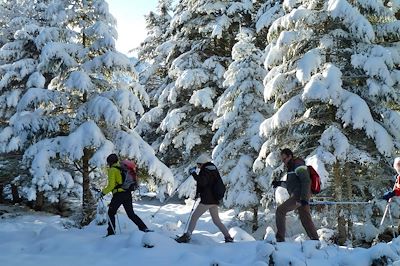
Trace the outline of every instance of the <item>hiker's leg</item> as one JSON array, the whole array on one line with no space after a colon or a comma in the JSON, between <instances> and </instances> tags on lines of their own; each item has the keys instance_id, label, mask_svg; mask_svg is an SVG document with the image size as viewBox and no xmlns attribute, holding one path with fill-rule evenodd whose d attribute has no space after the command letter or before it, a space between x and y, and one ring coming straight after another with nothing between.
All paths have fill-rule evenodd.
<instances>
[{"instance_id":1,"label":"hiker's leg","mask_svg":"<svg viewBox=\"0 0 400 266\"><path fill-rule=\"evenodd\" d=\"M132 197L131 192L122 192L124 200L123 202L123 206L125 210L128 217L138 226L139 230L144 231L149 228L147 228L147 227L141 219L140 217L135 214L133 209L132 202Z\"/></svg>"},{"instance_id":2,"label":"hiker's leg","mask_svg":"<svg viewBox=\"0 0 400 266\"><path fill-rule=\"evenodd\" d=\"M290 197L290 198L277 207L276 214L276 225L277 229L276 238L277 241L285 241L286 223L285 225L286 219L286 215L288 212L293 210L297 208L296 202L296 198L294 197Z\"/></svg>"},{"instance_id":3,"label":"hiker's leg","mask_svg":"<svg viewBox=\"0 0 400 266\"><path fill-rule=\"evenodd\" d=\"M201 203L196 207L196 208L193 213L190 220L187 233L188 232L190 234L192 233L195 227L198 220L201 216L202 214L208 210L209 206L210 205L205 205Z\"/></svg>"},{"instance_id":4,"label":"hiker's leg","mask_svg":"<svg viewBox=\"0 0 400 266\"><path fill-rule=\"evenodd\" d=\"M318 240L319 238L314 224L311 217L310 210L310 206L308 205L304 205L306 206L300 206L298 209L300 219L303 226L306 232L310 239L314 240Z\"/></svg>"},{"instance_id":5,"label":"hiker's leg","mask_svg":"<svg viewBox=\"0 0 400 266\"><path fill-rule=\"evenodd\" d=\"M224 224L222 223L219 216L218 205L212 205L209 207L209 211L212 218L213 223L216 225L226 238L230 236L228 231Z\"/></svg>"},{"instance_id":6,"label":"hiker's leg","mask_svg":"<svg viewBox=\"0 0 400 266\"><path fill-rule=\"evenodd\" d=\"M112 198L110 204L109 203L108 213L107 213L109 218L107 231L109 235L110 234L115 234L116 229L115 226L115 214L116 214L118 209L122 203L122 201L120 196L119 194L121 193L115 193Z\"/></svg>"}]
</instances>

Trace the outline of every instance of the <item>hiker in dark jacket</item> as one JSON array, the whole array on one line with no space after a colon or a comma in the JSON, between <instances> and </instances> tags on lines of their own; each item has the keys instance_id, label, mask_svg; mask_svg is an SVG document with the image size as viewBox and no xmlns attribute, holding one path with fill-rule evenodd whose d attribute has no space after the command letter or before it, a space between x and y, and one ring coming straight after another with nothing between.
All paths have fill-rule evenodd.
<instances>
[{"instance_id":1,"label":"hiker in dark jacket","mask_svg":"<svg viewBox=\"0 0 400 266\"><path fill-rule=\"evenodd\" d=\"M211 159L207 155L203 154L199 156L196 162L197 166L200 170L198 174L196 172L196 168L192 168L189 172L193 176L197 183L196 190L196 198L200 195L200 202L193 213L189 223L188 230L180 237L176 239L177 242L182 243L186 243L190 241L192 233L200 216L208 210L210 213L213 222L219 229L223 234L225 238L225 242L233 242L233 238L229 234L228 230L221 221L219 215L218 208L219 202L213 194L212 188L218 178L220 178L219 173L215 165L211 163Z\"/></svg>"},{"instance_id":2,"label":"hiker in dark jacket","mask_svg":"<svg viewBox=\"0 0 400 266\"><path fill-rule=\"evenodd\" d=\"M303 159L298 158L294 158L293 153L290 149L283 149L281 152L281 159L287 168L286 188L290 196L288 200L287 200L277 207L276 214L276 226L277 228L276 239L279 243L285 241L286 222L286 214L291 211L297 209L298 211L301 222L306 232L310 239L315 240L319 239L313 222L311 218L309 202L311 194L311 182L308 170ZM272 184L275 187L282 184L284 181L273 181Z\"/></svg>"},{"instance_id":3,"label":"hiker in dark jacket","mask_svg":"<svg viewBox=\"0 0 400 266\"><path fill-rule=\"evenodd\" d=\"M134 212L132 205L132 196L130 191L127 191L117 186L122 184L122 177L120 169L119 170L120 165L118 161L118 156L115 154L110 154L107 158L107 163L109 167L108 172L108 183L106 187L101 191L101 196L108 194L109 192L113 192L113 196L109 205L108 213L109 219L107 231L107 236L114 235L116 230L115 229L115 216L119 207L123 205L127 215L138 227L140 231L146 232L150 231L141 219Z\"/></svg>"}]
</instances>

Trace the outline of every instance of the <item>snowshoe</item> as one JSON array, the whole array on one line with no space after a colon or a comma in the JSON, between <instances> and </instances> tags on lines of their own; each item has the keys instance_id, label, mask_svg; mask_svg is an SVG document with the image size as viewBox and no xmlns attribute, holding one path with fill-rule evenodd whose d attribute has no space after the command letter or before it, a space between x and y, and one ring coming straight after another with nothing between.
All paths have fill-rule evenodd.
<instances>
[{"instance_id":1,"label":"snowshoe","mask_svg":"<svg viewBox=\"0 0 400 266\"><path fill-rule=\"evenodd\" d=\"M225 237L225 243L233 243L234 241L234 239L233 238L229 236L230 237Z\"/></svg>"},{"instance_id":2,"label":"snowshoe","mask_svg":"<svg viewBox=\"0 0 400 266\"><path fill-rule=\"evenodd\" d=\"M174 239L179 243L187 243L189 242L191 238L189 234L185 233L181 236Z\"/></svg>"},{"instance_id":3,"label":"snowshoe","mask_svg":"<svg viewBox=\"0 0 400 266\"><path fill-rule=\"evenodd\" d=\"M114 236L116 234L113 232L106 232L108 233L104 236L102 237L105 238L106 238L110 236Z\"/></svg>"}]
</instances>

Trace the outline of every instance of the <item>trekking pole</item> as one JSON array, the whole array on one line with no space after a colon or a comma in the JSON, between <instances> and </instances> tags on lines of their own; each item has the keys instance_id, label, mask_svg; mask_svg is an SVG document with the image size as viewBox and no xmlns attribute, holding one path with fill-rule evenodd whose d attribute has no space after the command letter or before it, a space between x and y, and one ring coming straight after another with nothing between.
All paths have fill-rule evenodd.
<instances>
[{"instance_id":1,"label":"trekking pole","mask_svg":"<svg viewBox=\"0 0 400 266\"><path fill-rule=\"evenodd\" d=\"M372 201L364 202L356 202L346 201L342 202L324 201L310 201L309 204L312 205L354 205L369 204L373 204L373 202Z\"/></svg>"},{"instance_id":2,"label":"trekking pole","mask_svg":"<svg viewBox=\"0 0 400 266\"><path fill-rule=\"evenodd\" d=\"M197 204L197 199L195 199L195 201L193 205L190 213L186 223L184 232L183 232L184 234L187 230L189 225L189 222L191 218L195 208L196 202Z\"/></svg>"},{"instance_id":3,"label":"trekking pole","mask_svg":"<svg viewBox=\"0 0 400 266\"><path fill-rule=\"evenodd\" d=\"M391 198L390 198L387 203L385 209L384 213L379 226L377 234L373 241L373 243L377 243L379 236L381 228L384 222L386 216L389 210L390 206Z\"/></svg>"},{"instance_id":4,"label":"trekking pole","mask_svg":"<svg viewBox=\"0 0 400 266\"><path fill-rule=\"evenodd\" d=\"M381 230L383 224L387 214L389 211L389 213L391 217L390 205L392 198L389 198L389 200L387 202L384 213L379 226L377 234L373 241L373 243L375 243L376 244L379 239L380 230ZM392 220L392 230L394 236L394 225ZM393 187L392 192L395 189L396 183ZM391 218L390 218L391 220L393 219Z\"/></svg>"},{"instance_id":5,"label":"trekking pole","mask_svg":"<svg viewBox=\"0 0 400 266\"><path fill-rule=\"evenodd\" d=\"M119 220L118 214L116 212L116 218L118 226L120 233L121 235L122 233L122 232Z\"/></svg>"},{"instance_id":6,"label":"trekking pole","mask_svg":"<svg viewBox=\"0 0 400 266\"><path fill-rule=\"evenodd\" d=\"M389 217L390 221L392 226L391 225L392 229L393 238L397 237L396 236L394 228L394 224L393 219L391 212L391 210L390 205L388 209Z\"/></svg>"},{"instance_id":7,"label":"trekking pole","mask_svg":"<svg viewBox=\"0 0 400 266\"><path fill-rule=\"evenodd\" d=\"M107 221L108 223L111 227L114 234L116 234L116 229L114 227L108 214L108 212L106 212ZM99 200L103 207L104 208L106 208L106 206L103 200L103 197L100 197ZM97 187L92 186L91 189L96 192L100 192L102 190L95 188ZM118 215L115 216L117 216L117 220L119 221L118 219ZM119 225L119 222L118 223ZM121 230L120 231L121 233Z\"/></svg>"},{"instance_id":8,"label":"trekking pole","mask_svg":"<svg viewBox=\"0 0 400 266\"><path fill-rule=\"evenodd\" d=\"M163 203L163 205L161 205L155 213L151 215L151 218L154 218L155 216L161 209L166 204L173 198L178 191L179 189L182 185L187 179L187 177L174 191Z\"/></svg>"},{"instance_id":9,"label":"trekking pole","mask_svg":"<svg viewBox=\"0 0 400 266\"><path fill-rule=\"evenodd\" d=\"M110 217L109 216L107 211L107 215L106 213L108 223L111 227L114 234L116 234L116 230L114 226L111 221ZM105 207L106 207L102 197L101 196L100 201L105 209ZM118 215L116 215L117 217L117 221L118 219ZM121 233L121 230L120 231Z\"/></svg>"},{"instance_id":10,"label":"trekking pole","mask_svg":"<svg viewBox=\"0 0 400 266\"><path fill-rule=\"evenodd\" d=\"M276 198L276 194L275 196L276 192L276 188L273 188L273 198L272 196L273 200L273 207L272 205L273 209L275 209L277 208Z\"/></svg>"}]
</instances>

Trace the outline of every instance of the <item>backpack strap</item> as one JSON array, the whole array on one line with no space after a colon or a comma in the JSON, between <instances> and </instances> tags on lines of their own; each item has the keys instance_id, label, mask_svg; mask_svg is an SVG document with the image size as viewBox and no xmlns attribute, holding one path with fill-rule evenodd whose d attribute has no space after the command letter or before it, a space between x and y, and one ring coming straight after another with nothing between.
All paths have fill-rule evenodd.
<instances>
[{"instance_id":1,"label":"backpack strap","mask_svg":"<svg viewBox=\"0 0 400 266\"><path fill-rule=\"evenodd\" d=\"M116 179L115 181L117 184L117 186L116 184L113 190L113 191L118 189L122 187L122 183L120 184L117 183ZM122 168L119 166L112 166L112 168L115 168L119 170L121 175L122 178Z\"/></svg>"}]
</instances>

